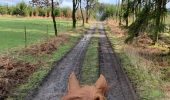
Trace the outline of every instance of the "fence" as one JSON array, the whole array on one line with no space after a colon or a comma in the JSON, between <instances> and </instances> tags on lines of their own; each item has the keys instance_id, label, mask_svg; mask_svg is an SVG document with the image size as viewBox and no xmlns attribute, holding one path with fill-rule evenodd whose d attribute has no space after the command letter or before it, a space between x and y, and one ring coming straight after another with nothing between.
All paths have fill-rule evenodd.
<instances>
[{"instance_id":1,"label":"fence","mask_svg":"<svg viewBox=\"0 0 170 100\"><path fill-rule=\"evenodd\" d=\"M15 23L16 22L9 22L2 21L6 24L1 23L0 28L0 44L1 42L0 48L0 52L4 51L8 49L21 48L25 47L30 44L35 43L41 40L46 39L50 36L55 35L54 32L52 21L51 23L41 22L40 23L34 22L19 22L19 21ZM72 29L72 21L68 20L64 21L62 20L58 20L57 25L58 33L60 34L67 31ZM77 22L77 26L80 26L79 22Z\"/></svg>"},{"instance_id":2,"label":"fence","mask_svg":"<svg viewBox=\"0 0 170 100\"><path fill-rule=\"evenodd\" d=\"M50 69L51 63L51 62L55 59L51 60L53 51L57 49L54 44L62 44L61 40L62 41L64 41L64 37L62 37L58 36L56 40L56 38L50 38L50 40L45 42L41 42L41 41L49 39L49 37L54 36L54 33L53 24L50 18L49 20L43 19L28 19L28 20L20 18L16 19L6 18L1 18L0 21L0 85L1 83L0 88L1 88L0 93L0 98L6 95L10 89L11 88L18 83L22 83L22 81L32 75L35 69L36 70L40 69L44 75L46 71ZM70 20L57 20L57 24L58 32L59 35L72 29L72 21ZM11 95L14 96L18 96L15 93ZM80 26L79 21L76 26ZM21 92L25 92L24 88ZM49 51L51 53L48 53L48 49ZM38 44L36 45L33 44ZM52 49L51 51L49 50Z\"/></svg>"}]
</instances>

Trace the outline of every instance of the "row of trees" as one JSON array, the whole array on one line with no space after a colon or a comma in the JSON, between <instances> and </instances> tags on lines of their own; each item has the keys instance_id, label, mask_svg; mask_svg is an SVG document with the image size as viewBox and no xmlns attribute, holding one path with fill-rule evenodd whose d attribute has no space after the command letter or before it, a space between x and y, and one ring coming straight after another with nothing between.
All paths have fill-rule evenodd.
<instances>
[{"instance_id":1,"label":"row of trees","mask_svg":"<svg viewBox=\"0 0 170 100\"><path fill-rule=\"evenodd\" d=\"M159 37L159 33L163 32L165 27L164 21L167 14L167 10L166 6L169 1L170 0L121 0L118 5L119 9L118 13L119 11L120 25L122 22L122 20L124 20L129 31L129 36L126 40L125 42L129 42L133 40L133 38L139 36L139 35L144 33L148 33L148 37L149 36L153 39L154 43L156 43ZM133 20L132 24L129 25L129 19L130 17L134 19Z\"/></svg>"},{"instance_id":2,"label":"row of trees","mask_svg":"<svg viewBox=\"0 0 170 100\"><path fill-rule=\"evenodd\" d=\"M69 18L71 17L73 21L73 28L76 28L76 23L77 19L82 19L83 27L85 22L88 23L89 18L91 15L95 15L94 13L97 4L99 4L98 1L99 0L72 0L73 4L73 5L72 9L67 7L68 8L63 8L59 7L63 0L30 0L29 4L26 4L24 1L19 3L15 6L0 6L0 14L2 15L7 14L11 15L28 16L39 16L48 17L52 16L54 22L54 27L56 31L55 32L57 36L57 30L55 26L56 23L55 20L55 17L65 17Z\"/></svg>"},{"instance_id":3,"label":"row of trees","mask_svg":"<svg viewBox=\"0 0 170 100\"><path fill-rule=\"evenodd\" d=\"M50 17L51 15L51 7L40 7L38 6L34 7L25 3L26 2L22 2L18 3L18 4L14 6L2 5L0 7L0 15L9 15L24 16L37 17L35 16L46 17ZM58 17L62 17L71 18L72 11L71 8L67 7L55 7L54 12L55 16ZM77 16L80 18L81 17L80 15L80 11L79 9Z\"/></svg>"},{"instance_id":4,"label":"row of trees","mask_svg":"<svg viewBox=\"0 0 170 100\"><path fill-rule=\"evenodd\" d=\"M96 9L98 4L99 4L98 0L72 0L73 5L72 9L73 7L72 16L73 24L73 28L76 28L76 13L78 10L78 8L80 8L82 19L83 27L85 22L86 22L87 24L90 16L91 16L92 12L96 10L95 7Z\"/></svg>"}]
</instances>

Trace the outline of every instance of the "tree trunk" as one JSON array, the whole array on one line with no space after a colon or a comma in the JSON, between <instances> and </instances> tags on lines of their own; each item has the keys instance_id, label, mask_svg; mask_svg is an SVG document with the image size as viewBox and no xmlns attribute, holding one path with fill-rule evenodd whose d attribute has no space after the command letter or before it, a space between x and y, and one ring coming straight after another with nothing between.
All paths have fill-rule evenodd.
<instances>
[{"instance_id":1,"label":"tree trunk","mask_svg":"<svg viewBox=\"0 0 170 100\"><path fill-rule=\"evenodd\" d=\"M126 27L128 27L128 16L126 19Z\"/></svg>"},{"instance_id":2,"label":"tree trunk","mask_svg":"<svg viewBox=\"0 0 170 100\"><path fill-rule=\"evenodd\" d=\"M119 15L118 17L119 13L119 0L116 0L116 22L118 21Z\"/></svg>"},{"instance_id":3,"label":"tree trunk","mask_svg":"<svg viewBox=\"0 0 170 100\"><path fill-rule=\"evenodd\" d=\"M126 27L128 27L129 15L129 8L130 10L129 4L129 0L128 1L127 14L128 14L126 20Z\"/></svg>"},{"instance_id":4,"label":"tree trunk","mask_svg":"<svg viewBox=\"0 0 170 100\"><path fill-rule=\"evenodd\" d=\"M89 17L89 1L87 0L86 3L87 7L86 5L86 23L88 23Z\"/></svg>"},{"instance_id":5,"label":"tree trunk","mask_svg":"<svg viewBox=\"0 0 170 100\"><path fill-rule=\"evenodd\" d=\"M52 9L51 14L53 21L54 28L55 34L56 37L58 32L57 30L57 27L55 18L54 11L54 4L53 0L52 1Z\"/></svg>"},{"instance_id":6,"label":"tree trunk","mask_svg":"<svg viewBox=\"0 0 170 100\"><path fill-rule=\"evenodd\" d=\"M89 18L88 7L86 9L86 23L88 23Z\"/></svg>"},{"instance_id":7,"label":"tree trunk","mask_svg":"<svg viewBox=\"0 0 170 100\"><path fill-rule=\"evenodd\" d=\"M160 23L161 17L160 13L161 11L161 7L162 1L157 1L156 4L156 12L157 10L156 14L157 12L156 17L157 15L156 20L156 27L154 35L154 42L153 40L154 44L157 42L158 42L158 35L160 27Z\"/></svg>"},{"instance_id":8,"label":"tree trunk","mask_svg":"<svg viewBox=\"0 0 170 100\"><path fill-rule=\"evenodd\" d=\"M118 5L119 9L118 7L119 11L119 25L123 24L122 23L122 13L121 15L122 11L122 1L120 6L120 0L118 3L119 7Z\"/></svg>"},{"instance_id":9,"label":"tree trunk","mask_svg":"<svg viewBox=\"0 0 170 100\"><path fill-rule=\"evenodd\" d=\"M87 15L86 22L87 24L89 19Z\"/></svg>"},{"instance_id":10,"label":"tree trunk","mask_svg":"<svg viewBox=\"0 0 170 100\"><path fill-rule=\"evenodd\" d=\"M75 0L73 0L73 7L72 16L73 24L73 28L76 28L76 7Z\"/></svg>"},{"instance_id":11,"label":"tree trunk","mask_svg":"<svg viewBox=\"0 0 170 100\"><path fill-rule=\"evenodd\" d=\"M82 7L81 3L83 3L81 1L83 0L80 0L80 7L82 18L82 26L84 26L84 17Z\"/></svg>"}]
</instances>

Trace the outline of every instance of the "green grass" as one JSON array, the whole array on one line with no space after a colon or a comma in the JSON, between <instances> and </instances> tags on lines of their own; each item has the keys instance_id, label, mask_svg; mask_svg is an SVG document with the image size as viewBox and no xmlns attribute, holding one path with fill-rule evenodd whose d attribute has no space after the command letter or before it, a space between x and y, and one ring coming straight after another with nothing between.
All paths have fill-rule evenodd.
<instances>
[{"instance_id":1,"label":"green grass","mask_svg":"<svg viewBox=\"0 0 170 100\"><path fill-rule=\"evenodd\" d=\"M26 82L22 84L20 84L16 87L12 89L12 93L14 93L6 100L21 100L25 97L28 92L29 91L37 87L38 85L44 77L45 76L46 76L48 72L49 72L52 67L52 63L55 61L57 61L63 57L73 46L80 37L82 35L79 33L70 33L69 39L67 40L70 40L66 42L59 45L58 49L51 54L42 55L37 57L29 55L30 56L26 56L26 61L34 63L38 63L39 59L40 60L45 63L44 64L38 67L38 69L31 75L30 76Z\"/></svg>"},{"instance_id":2,"label":"green grass","mask_svg":"<svg viewBox=\"0 0 170 100\"><path fill-rule=\"evenodd\" d=\"M34 18L16 17L0 17L0 43L1 43L0 47L0 51L2 51L16 47L24 47L25 43L25 28L24 28L26 25L27 37L27 44L32 44L30 43L36 42L43 39L46 39L48 36L49 35L54 35L52 19L50 18ZM65 32L71 29L72 22L70 21L65 20L61 20L57 19L57 25L59 32L59 33L64 32ZM47 33L47 24L48 26L48 34Z\"/></svg>"},{"instance_id":3,"label":"green grass","mask_svg":"<svg viewBox=\"0 0 170 100\"><path fill-rule=\"evenodd\" d=\"M95 83L98 77L98 66L99 68L98 61L98 39L97 37L93 37L87 50L84 61L83 66L81 72L81 83L84 84L88 84L90 85Z\"/></svg>"},{"instance_id":4,"label":"green grass","mask_svg":"<svg viewBox=\"0 0 170 100\"><path fill-rule=\"evenodd\" d=\"M125 44L124 43L125 37L119 37L115 36L109 32L107 32L110 40L112 43L114 47L115 51L119 56L125 72L126 72L136 90L139 100L159 100L163 97L163 93L160 87L162 81L160 77L158 72L154 73L154 71L153 73L154 67L152 66L153 69L149 69L152 67L148 64L149 65L145 64L144 60L139 57L131 49L128 51L127 52L124 48Z\"/></svg>"}]
</instances>

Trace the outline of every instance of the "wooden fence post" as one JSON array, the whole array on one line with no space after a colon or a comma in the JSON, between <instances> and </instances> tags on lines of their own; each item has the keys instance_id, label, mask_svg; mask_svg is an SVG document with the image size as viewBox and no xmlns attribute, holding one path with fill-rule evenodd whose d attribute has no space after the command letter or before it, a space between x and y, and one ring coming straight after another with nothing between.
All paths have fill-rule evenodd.
<instances>
[{"instance_id":1,"label":"wooden fence post","mask_svg":"<svg viewBox=\"0 0 170 100\"><path fill-rule=\"evenodd\" d=\"M48 24L46 29L47 35L47 40L49 35L48 32L49 34L48 28Z\"/></svg>"},{"instance_id":2,"label":"wooden fence post","mask_svg":"<svg viewBox=\"0 0 170 100\"><path fill-rule=\"evenodd\" d=\"M24 27L25 33L25 49L27 46L27 35L26 26Z\"/></svg>"}]
</instances>

